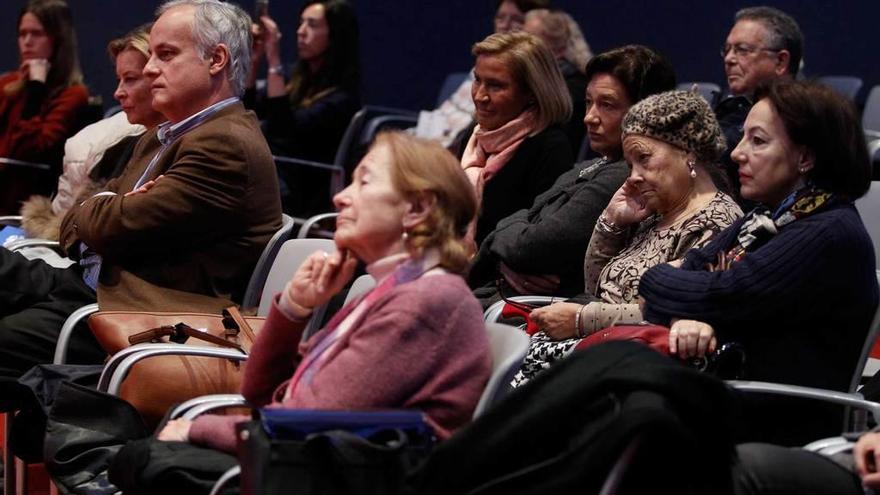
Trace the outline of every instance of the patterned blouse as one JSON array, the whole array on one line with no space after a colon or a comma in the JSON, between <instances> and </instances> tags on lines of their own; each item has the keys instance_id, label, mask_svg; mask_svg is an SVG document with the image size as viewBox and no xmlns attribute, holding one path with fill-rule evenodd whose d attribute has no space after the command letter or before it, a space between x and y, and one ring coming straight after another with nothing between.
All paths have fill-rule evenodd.
<instances>
[{"instance_id":1,"label":"patterned blouse","mask_svg":"<svg viewBox=\"0 0 880 495\"><path fill-rule=\"evenodd\" d=\"M661 217L656 214L643 221L630 237L631 229L620 234L609 233L598 227L594 229L585 260L585 284L587 293L594 294L604 302L615 304L634 303L638 293L639 280L644 272L656 265L682 258L688 250L703 246L716 234L730 225L742 215L742 211L730 196L719 191L699 212L684 221L665 228L657 228Z\"/></svg>"}]
</instances>

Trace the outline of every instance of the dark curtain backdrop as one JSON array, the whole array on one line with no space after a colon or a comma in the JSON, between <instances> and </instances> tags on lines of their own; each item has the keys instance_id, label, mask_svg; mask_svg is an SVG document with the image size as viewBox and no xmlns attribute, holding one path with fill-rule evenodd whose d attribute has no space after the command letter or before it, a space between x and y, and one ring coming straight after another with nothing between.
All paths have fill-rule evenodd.
<instances>
[{"instance_id":1,"label":"dark curtain backdrop","mask_svg":"<svg viewBox=\"0 0 880 495\"><path fill-rule=\"evenodd\" d=\"M471 66L470 46L490 32L494 4L493 0L354 0L360 18L365 103L416 109L432 107L444 76L450 72L468 70ZM670 0L653 1L641 0L592 1L588 0L555 0L554 5L568 11L578 20L594 53L627 43L641 43L654 47L671 59L681 81L707 80L723 83L723 71L718 49L725 39L736 9L753 4L738 1ZM806 36L805 71L808 75L858 75L866 83L858 98L861 104L870 86L880 83L880 40L877 36L880 0L772 0L768 3L788 12L798 20ZM105 52L107 41L150 19L159 1L137 0L68 0L72 7L79 38L82 64L91 92L103 96L105 106L113 106L114 72ZM269 11L282 27L285 59L291 61L295 55L296 18L302 2L272 0ZM7 50L0 50L0 69L12 69L16 66L15 19L23 0L6 0L2 8L5 14L0 19L0 40L6 40ZM242 0L241 5L250 11L254 0Z\"/></svg>"}]
</instances>

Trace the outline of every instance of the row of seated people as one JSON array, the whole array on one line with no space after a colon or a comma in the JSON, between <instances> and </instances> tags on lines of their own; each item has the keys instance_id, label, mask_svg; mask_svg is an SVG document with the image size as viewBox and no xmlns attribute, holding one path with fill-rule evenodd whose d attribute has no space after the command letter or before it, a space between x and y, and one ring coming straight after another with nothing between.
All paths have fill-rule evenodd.
<instances>
[{"instance_id":1,"label":"row of seated people","mask_svg":"<svg viewBox=\"0 0 880 495\"><path fill-rule=\"evenodd\" d=\"M704 353L719 340L744 339L756 364L753 378L776 378L781 357L829 353L821 330L828 321L846 322L847 334L834 336L839 353L827 369L795 374L795 382L843 389L840 378L851 364L878 298L870 243L850 203L867 189L852 108L826 90L804 83L780 84L760 91L733 157L740 165L743 196L775 210L755 209L743 220L733 220L742 213L712 180L723 143L720 128L707 104L691 93L660 93L674 86L674 74L662 57L643 47L628 47L597 56L589 79L586 122L593 146L607 157L557 176L571 166L571 152L540 170L527 170L533 158L511 167L526 150L565 142L550 139L570 115L561 76L549 50L529 34L496 34L477 45L474 95L477 125L460 165L439 149L400 137L382 139L357 169L354 182L334 200L341 213L337 238L341 253L325 259L320 253L305 265L279 300L274 322L295 326L351 274L353 256L369 264L380 280L379 288L347 310L304 350L306 361L329 371L331 358L389 365L388 360L345 351L354 337L379 338L356 330L394 289L430 298L430 309L411 301L388 306L390 322L416 321L395 338L393 355L403 354L399 345L424 328L442 299L463 306L462 321L443 329L460 328L474 355L437 386L467 391L465 398L449 397L454 412L429 413L442 437L464 421L486 376L486 348L478 308L459 279L447 276L451 294L437 295L438 279L427 279L431 289L418 290L418 281L440 265L447 272L461 272L461 261L468 245L482 247L509 216L529 218L529 206L541 213L548 199L528 181L557 182L550 191L618 169L592 220L570 225L582 234L589 278L595 281L596 295L614 305L632 303L637 293L646 299L644 308L608 308L599 303L547 309L564 312L557 320L576 323L570 337L600 328L604 313L642 312L642 317L663 324L680 317L669 335L682 356ZM255 249L277 225L278 207L265 201L241 212L243 198L217 184L210 192L227 194L206 198L191 179L234 175L217 165L215 132L228 141L230 133L210 125L238 108L238 103L225 97L241 93L244 85L225 79L231 54L217 50L219 74L201 59L164 60L156 48L143 73L160 83L151 103L175 125L150 131L134 150L131 165L109 188L115 195L98 195L75 207L63 222L61 240L84 265L61 273L4 254L4 270L44 284L57 281L74 287L81 297L69 304L90 302L84 282L95 284L102 307L142 307L217 310L218 302L180 294L210 294L226 303L235 297L190 286L164 269L185 266L185 255L199 258L206 273L235 269L239 282L247 267L235 250L220 249L217 260L204 261L205 244L179 241L174 235L204 230L214 248L222 238L241 234L204 220L219 210L264 226L251 242ZM303 384L295 332L282 333L290 345L278 346L267 331L268 362L285 362L285 374L297 369L293 387L282 387L281 396L305 395L321 374L316 371ZM208 6L167 6L151 32L151 47L180 44L181 28ZM559 285L560 277L495 263L506 282L525 291ZM28 357L12 334L16 320L4 318L4 348L13 377L28 363L47 362L45 348ZM258 138L235 156L260 157L261 170L250 169L266 187L262 194L272 200L271 160ZM204 80L230 83L223 97L204 98L205 85L180 81L180 67L201 69ZM32 294L15 293L8 298L9 311L33 310L37 287ZM276 376L255 385L257 403L266 403L282 377ZM530 191L514 201L491 190L505 174L511 177L509 190ZM808 300L810 310L784 319L776 309L792 306L791 300ZM377 406L413 406L416 395L380 397ZM389 171L421 161L451 174L443 177L417 170ZM254 140L252 119L238 119L236 138ZM499 79L514 96L506 105L492 103ZM164 438L189 438L190 425L173 423ZM250 28L243 13L221 9L217 15L235 16L238 30ZM443 336L430 345L449 345L448 352L461 352L455 337ZM178 241L156 255L145 241ZM227 271L212 287L230 287L237 278ZM505 56L515 46L532 64ZM788 338L811 328L817 340ZM802 352L779 351L795 342L804 346ZM194 50L193 36L184 28L186 48ZM686 253L724 230L701 251ZM504 221L486 223L487 210ZM649 71L656 75L649 81L633 80ZM444 308L440 322L457 312ZM793 258L791 243L805 250ZM333 397L318 405L339 406ZM478 203L484 213L472 221ZM399 364L413 374L411 364L404 360ZM178 288L169 302L168 287ZM259 371L262 358L249 365ZM446 375L432 369L431 379Z\"/></svg>"}]
</instances>

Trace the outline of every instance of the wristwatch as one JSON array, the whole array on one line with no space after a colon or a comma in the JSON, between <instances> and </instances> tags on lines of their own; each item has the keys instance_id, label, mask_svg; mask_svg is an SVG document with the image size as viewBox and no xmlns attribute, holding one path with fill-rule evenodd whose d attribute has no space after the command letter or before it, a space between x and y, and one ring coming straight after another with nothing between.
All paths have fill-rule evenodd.
<instances>
[{"instance_id":1,"label":"wristwatch","mask_svg":"<svg viewBox=\"0 0 880 495\"><path fill-rule=\"evenodd\" d=\"M277 65L271 66L267 69L269 74L284 75L284 67L281 63Z\"/></svg>"}]
</instances>

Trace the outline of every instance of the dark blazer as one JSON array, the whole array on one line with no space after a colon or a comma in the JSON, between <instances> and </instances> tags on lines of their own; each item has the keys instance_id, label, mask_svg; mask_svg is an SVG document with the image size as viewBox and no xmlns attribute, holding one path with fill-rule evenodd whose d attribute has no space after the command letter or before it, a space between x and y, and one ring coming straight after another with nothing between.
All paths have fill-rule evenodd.
<instances>
[{"instance_id":1,"label":"dark blazer","mask_svg":"<svg viewBox=\"0 0 880 495\"><path fill-rule=\"evenodd\" d=\"M550 188L560 175L571 168L574 161L572 152L567 136L559 126L552 126L534 136L525 139L507 164L490 180L485 183L481 207L478 217L475 238L478 246L496 226L500 220L521 209L529 209L538 195Z\"/></svg>"},{"instance_id":2,"label":"dark blazer","mask_svg":"<svg viewBox=\"0 0 880 495\"><path fill-rule=\"evenodd\" d=\"M92 197L70 211L62 223L60 242L72 255L77 255L79 241L84 242L103 257L97 296L102 309L137 309L215 312L241 297L257 259L266 243L282 223L278 185L271 154L253 113L237 103L225 108L169 145L147 178L164 177L148 192L126 197L160 148L156 130L149 131L139 141L129 165L120 177L109 182L106 189L117 195Z\"/></svg>"},{"instance_id":3,"label":"dark blazer","mask_svg":"<svg viewBox=\"0 0 880 495\"><path fill-rule=\"evenodd\" d=\"M624 160L608 163L604 158L580 163L559 177L551 188L538 196L531 208L520 210L500 221L495 229L485 239L481 245L468 280L473 288L496 281L500 274L496 268L501 260L518 272L539 275L554 274L561 278L559 295L570 296L584 291L583 260L596 221L614 193L622 184L630 172Z\"/></svg>"}]
</instances>

